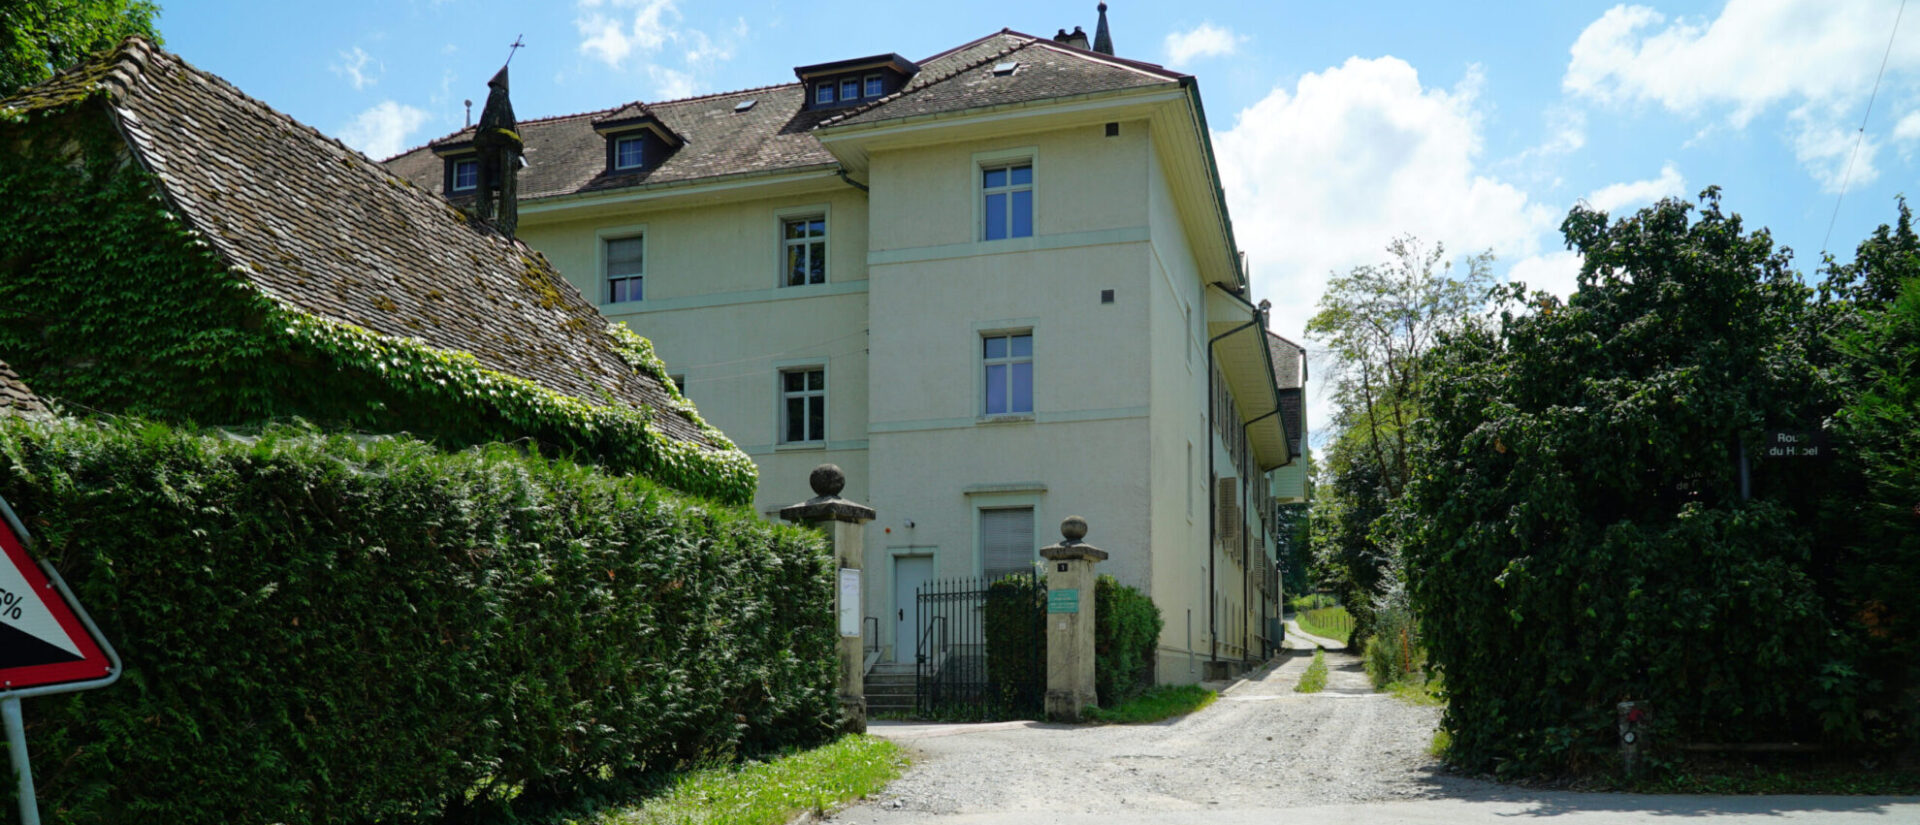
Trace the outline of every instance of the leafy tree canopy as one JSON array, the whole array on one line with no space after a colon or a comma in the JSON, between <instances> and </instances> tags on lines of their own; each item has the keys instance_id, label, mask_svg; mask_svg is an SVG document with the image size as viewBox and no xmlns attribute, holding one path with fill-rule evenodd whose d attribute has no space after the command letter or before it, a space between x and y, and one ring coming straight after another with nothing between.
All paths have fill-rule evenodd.
<instances>
[{"instance_id":1,"label":"leafy tree canopy","mask_svg":"<svg viewBox=\"0 0 1920 825\"><path fill-rule=\"evenodd\" d=\"M0 97L9 96L18 89L43 81L92 52L110 48L127 35L142 35L160 42L153 20L160 8L153 0L0 0Z\"/></svg>"},{"instance_id":2,"label":"leafy tree canopy","mask_svg":"<svg viewBox=\"0 0 1920 825\"><path fill-rule=\"evenodd\" d=\"M1661 741L1803 740L1823 733L1845 739L1866 685L1822 601L1835 559L1816 540L1813 505L1833 471L1823 462L1765 460L1759 446L1768 429L1816 430L1834 406L1834 386L1814 364L1816 304L1765 230L1749 232L1709 188L1698 206L1670 199L1619 221L1580 206L1562 224L1567 243L1585 257L1577 291L1566 304L1518 284L1500 288L1498 324L1460 329L1437 347L1418 401L1423 409L1409 486L1394 521L1434 662L1446 673L1454 759L1471 767L1526 773L1591 767L1612 752L1617 702L1650 702Z\"/></svg>"}]
</instances>

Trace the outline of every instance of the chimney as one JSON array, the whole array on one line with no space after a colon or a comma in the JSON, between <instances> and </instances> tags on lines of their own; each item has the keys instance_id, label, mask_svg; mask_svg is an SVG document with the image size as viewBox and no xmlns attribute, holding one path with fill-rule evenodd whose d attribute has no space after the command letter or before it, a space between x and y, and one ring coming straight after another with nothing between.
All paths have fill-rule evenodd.
<instances>
[{"instance_id":1,"label":"chimney","mask_svg":"<svg viewBox=\"0 0 1920 825\"><path fill-rule=\"evenodd\" d=\"M517 124L509 97L507 67L503 67L489 82L489 93L473 141L479 161L476 212L477 217L490 221L505 235L512 238L517 227L517 171L523 163L521 156L524 146L517 132Z\"/></svg>"},{"instance_id":2,"label":"chimney","mask_svg":"<svg viewBox=\"0 0 1920 825\"><path fill-rule=\"evenodd\" d=\"M1076 26L1072 33L1066 36L1065 44L1084 50L1090 50L1088 38L1082 27Z\"/></svg>"},{"instance_id":3,"label":"chimney","mask_svg":"<svg viewBox=\"0 0 1920 825\"><path fill-rule=\"evenodd\" d=\"M1099 15L1093 47L1093 51L1110 55L1114 54L1113 47L1106 15L1107 5L1104 1L1098 4Z\"/></svg>"}]
</instances>

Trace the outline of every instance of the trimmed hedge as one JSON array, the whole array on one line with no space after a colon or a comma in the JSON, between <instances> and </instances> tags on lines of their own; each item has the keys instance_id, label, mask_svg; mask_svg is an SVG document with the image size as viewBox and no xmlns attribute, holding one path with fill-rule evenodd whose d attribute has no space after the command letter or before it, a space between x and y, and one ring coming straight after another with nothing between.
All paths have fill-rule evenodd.
<instances>
[{"instance_id":1,"label":"trimmed hedge","mask_svg":"<svg viewBox=\"0 0 1920 825\"><path fill-rule=\"evenodd\" d=\"M1111 576L1099 575L1095 591L1096 693L1100 707L1113 707L1137 695L1153 684L1154 649L1164 625L1160 611L1150 598L1136 588L1120 585ZM1029 644L1038 644L1041 672L1035 676L1045 684L1044 666L1047 642L1044 622L1045 600L1033 588L1032 580L1024 575L1007 577L990 585L986 625L989 679L997 695L1011 695L1011 684L1026 674L1033 660L1024 654ZM1037 632L1037 641L1027 640Z\"/></svg>"},{"instance_id":2,"label":"trimmed hedge","mask_svg":"<svg viewBox=\"0 0 1920 825\"><path fill-rule=\"evenodd\" d=\"M760 522L747 511L682 497L653 483L495 446L447 455L415 440L354 438L280 427L249 437L190 433L146 422L32 424L0 419L0 490L36 534L35 552L56 563L126 661L125 679L103 690L25 703L42 809L58 823L336 823L408 820L489 821L576 803L584 796L629 788L692 762L825 741L836 717L829 553L814 533Z\"/></svg>"}]
</instances>

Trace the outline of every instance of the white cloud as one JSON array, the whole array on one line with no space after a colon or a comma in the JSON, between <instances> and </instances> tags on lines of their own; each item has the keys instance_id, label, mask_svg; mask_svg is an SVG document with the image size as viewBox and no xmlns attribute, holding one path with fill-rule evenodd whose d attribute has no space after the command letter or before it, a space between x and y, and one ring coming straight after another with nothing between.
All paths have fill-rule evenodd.
<instances>
[{"instance_id":1,"label":"white cloud","mask_svg":"<svg viewBox=\"0 0 1920 825\"><path fill-rule=\"evenodd\" d=\"M1878 147L1875 141L1859 132L1856 126L1843 125L1832 118L1808 113L1806 106L1789 114L1789 122L1796 126L1792 144L1796 158L1827 193L1840 193L1845 186L1867 184L1878 178L1879 171L1874 164Z\"/></svg>"},{"instance_id":2,"label":"white cloud","mask_svg":"<svg viewBox=\"0 0 1920 825\"><path fill-rule=\"evenodd\" d=\"M1686 182L1672 161L1662 166L1659 177L1645 180L1612 184L1590 193L1585 199L1592 208L1612 214L1628 208L1649 204L1666 197L1686 195Z\"/></svg>"},{"instance_id":3,"label":"white cloud","mask_svg":"<svg viewBox=\"0 0 1920 825\"><path fill-rule=\"evenodd\" d=\"M396 154L409 145L408 138L428 121L427 112L388 99L357 115L354 120L340 130L340 140L374 159L383 159Z\"/></svg>"},{"instance_id":4,"label":"white cloud","mask_svg":"<svg viewBox=\"0 0 1920 825\"><path fill-rule=\"evenodd\" d=\"M329 67L333 72L347 78L355 90L360 90L377 82L377 74L384 66L377 61L357 45L350 51L339 52L341 62ZM370 63L374 69L369 71Z\"/></svg>"},{"instance_id":5,"label":"white cloud","mask_svg":"<svg viewBox=\"0 0 1920 825\"><path fill-rule=\"evenodd\" d=\"M1583 261L1579 253L1567 250L1559 250L1521 259L1510 268L1506 278L1507 282L1523 282L1531 290L1546 291L1565 300L1577 289L1577 277Z\"/></svg>"},{"instance_id":6,"label":"white cloud","mask_svg":"<svg viewBox=\"0 0 1920 825\"><path fill-rule=\"evenodd\" d=\"M1920 109L1909 113L1902 117L1896 124L1893 130L1893 135L1895 139L1903 141L1911 141L1920 139Z\"/></svg>"},{"instance_id":7,"label":"white cloud","mask_svg":"<svg viewBox=\"0 0 1920 825\"><path fill-rule=\"evenodd\" d=\"M1535 255L1560 218L1559 210L1530 200L1527 193L1482 168L1482 115L1476 97L1483 80L1475 68L1453 89L1423 87L1414 68L1398 58L1356 59L1301 78L1293 89L1278 88L1239 114L1232 128L1213 136L1236 235L1250 257L1256 297L1273 300L1273 330L1298 341L1322 294L1329 273L1384 260L1384 246L1396 236L1411 233L1427 243L1444 243L1452 253L1474 253L1489 249L1507 260ZM1309 390L1311 421L1330 422L1322 388Z\"/></svg>"},{"instance_id":8,"label":"white cloud","mask_svg":"<svg viewBox=\"0 0 1920 825\"><path fill-rule=\"evenodd\" d=\"M1676 113L1700 117L1724 117L1736 131L1776 105L1796 106L1789 118L1795 152L1812 176L1831 189L1844 174L1844 151L1836 165L1835 134L1857 118L1872 89L1884 55L1888 81L1896 82L1920 69L1920 38L1894 43L1890 54L1888 36L1899 10L1899 0L1730 0L1714 19L1670 18L1647 6L1615 6L1589 25L1573 44L1562 86L1570 94L1603 103L1654 104ZM1873 173L1867 147L1860 151L1871 180Z\"/></svg>"},{"instance_id":9,"label":"white cloud","mask_svg":"<svg viewBox=\"0 0 1920 825\"><path fill-rule=\"evenodd\" d=\"M1208 22L1204 22L1190 31L1169 33L1164 39L1164 49L1168 56L1168 65L1179 66L1184 65L1196 58L1225 56L1234 54L1239 44L1247 41L1246 37Z\"/></svg>"},{"instance_id":10,"label":"white cloud","mask_svg":"<svg viewBox=\"0 0 1920 825\"><path fill-rule=\"evenodd\" d=\"M639 58L639 68L655 82L655 98L674 98L692 95L698 84L694 69L733 58L738 43L746 38L749 28L744 17L719 36L681 25L683 17L674 0L577 0L575 24L581 38L579 51L616 69L626 69L630 58ZM672 45L681 65L675 67L654 59L667 53L667 47Z\"/></svg>"}]
</instances>

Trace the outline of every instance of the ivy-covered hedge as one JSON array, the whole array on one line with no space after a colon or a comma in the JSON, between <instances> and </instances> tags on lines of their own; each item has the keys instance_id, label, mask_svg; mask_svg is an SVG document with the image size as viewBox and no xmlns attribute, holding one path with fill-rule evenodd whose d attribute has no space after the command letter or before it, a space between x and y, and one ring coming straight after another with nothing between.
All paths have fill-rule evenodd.
<instances>
[{"instance_id":1,"label":"ivy-covered hedge","mask_svg":"<svg viewBox=\"0 0 1920 825\"><path fill-rule=\"evenodd\" d=\"M57 823L334 823L423 820L485 821L631 785L691 761L823 740L835 719L830 557L814 533L760 522L749 512L680 497L650 482L496 446L448 455L411 439L357 438L280 427L249 437L190 433L145 422L33 424L0 420L0 490L36 534L35 552L57 564L126 661L125 679L103 690L25 702L42 809Z\"/></svg>"},{"instance_id":2,"label":"ivy-covered hedge","mask_svg":"<svg viewBox=\"0 0 1920 825\"><path fill-rule=\"evenodd\" d=\"M758 473L747 456L693 415L715 450L665 436L648 423L655 411L585 401L482 366L475 357L321 318L266 296L243 273L235 271L179 216L170 211L151 178L122 154L118 137L84 110L63 115L34 115L37 133L61 138L11 145L0 157L0 287L0 353L41 395L66 401L70 410L129 414L181 423L246 426L298 416L332 429L411 433L452 449L493 442L529 440L555 452L619 472L641 474L683 491L741 505L752 501ZM629 365L656 378L677 410L693 413L644 339L617 325L606 332Z\"/></svg>"},{"instance_id":3,"label":"ivy-covered hedge","mask_svg":"<svg viewBox=\"0 0 1920 825\"><path fill-rule=\"evenodd\" d=\"M1095 590L1095 670L1096 692L1100 707L1112 707L1139 694L1153 683L1154 650L1164 625L1161 612L1151 599L1136 588L1121 585L1110 576L1099 576ZM1032 579L1023 574L1000 579L990 586L985 619L989 680L997 696L1011 695L1013 684L1027 678L1039 679L1044 690L1047 641L1044 622L1045 600L1034 587ZM1025 654L1030 645L1038 647L1038 673L1032 673L1034 657Z\"/></svg>"}]
</instances>

